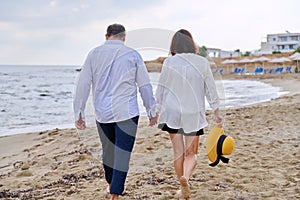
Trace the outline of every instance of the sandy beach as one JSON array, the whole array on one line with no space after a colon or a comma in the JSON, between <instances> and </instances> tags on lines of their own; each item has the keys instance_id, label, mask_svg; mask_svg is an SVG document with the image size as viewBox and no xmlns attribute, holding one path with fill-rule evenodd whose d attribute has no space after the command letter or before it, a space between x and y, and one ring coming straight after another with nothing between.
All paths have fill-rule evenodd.
<instances>
[{"instance_id":1,"label":"sandy beach","mask_svg":"<svg viewBox=\"0 0 300 200\"><path fill-rule=\"evenodd\" d=\"M221 164L213 168L209 166L209 161L205 153L205 143L208 132L214 124L211 112L207 110L207 117L210 125L205 129L205 134L200 140L198 163L193 176L190 180L192 199L210 200L223 199L233 200L254 199L300 199L300 145L300 74L275 74L273 75L224 75L221 79L244 79L259 80L282 88L290 93L267 102L247 106L222 110L225 120L224 128L226 134L232 136L235 141L235 149L230 158L229 164ZM102 166L100 160L101 150L96 128L92 126L78 134L76 129L59 129L0 137L0 199L102 199L107 199L105 191L106 185ZM175 193L179 187L173 167L173 153L168 134L159 130L155 127L147 127L148 120L143 116L140 120L136 142L132 156L126 186L126 194L119 199L129 200L152 199L164 200L175 199Z\"/></svg>"}]
</instances>

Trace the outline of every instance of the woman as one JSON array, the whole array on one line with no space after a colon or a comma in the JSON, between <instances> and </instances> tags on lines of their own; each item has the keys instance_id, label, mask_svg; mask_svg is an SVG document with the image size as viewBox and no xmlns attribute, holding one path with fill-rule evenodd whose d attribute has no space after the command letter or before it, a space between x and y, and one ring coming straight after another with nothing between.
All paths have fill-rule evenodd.
<instances>
[{"instance_id":1,"label":"woman","mask_svg":"<svg viewBox=\"0 0 300 200\"><path fill-rule=\"evenodd\" d=\"M174 166L177 177L180 183L180 190L176 192L184 199L190 199L190 190L188 182L197 163L198 146L199 142L199 136L204 134L202 129L208 125L205 116L205 96L214 112L216 122L221 126L223 119L219 112L219 100L215 84L208 60L196 54L198 49L195 44L191 35L187 30L181 29L175 33L172 39L170 50L171 56L164 61L160 78L156 93L158 108L158 112L160 115L158 127L164 131L169 132L173 147L174 155Z\"/></svg>"}]
</instances>

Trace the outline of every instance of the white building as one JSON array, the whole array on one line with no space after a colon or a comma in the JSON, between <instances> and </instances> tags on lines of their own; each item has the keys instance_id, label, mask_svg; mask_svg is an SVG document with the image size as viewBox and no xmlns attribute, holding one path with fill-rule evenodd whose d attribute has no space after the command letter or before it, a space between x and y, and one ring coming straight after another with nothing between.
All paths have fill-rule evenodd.
<instances>
[{"instance_id":1,"label":"white building","mask_svg":"<svg viewBox=\"0 0 300 200\"><path fill-rule=\"evenodd\" d=\"M280 34L268 34L267 37L267 41L265 42L261 42L261 49L260 53L263 54L272 54L273 51L279 51L283 53L288 52L295 51L300 44L300 33L291 33L287 31L286 33Z\"/></svg>"},{"instance_id":2,"label":"white building","mask_svg":"<svg viewBox=\"0 0 300 200\"><path fill-rule=\"evenodd\" d=\"M239 57L241 56L241 52L231 51L227 51L216 48L207 48L208 56L212 58L217 58L217 57L221 58L232 57Z\"/></svg>"}]
</instances>

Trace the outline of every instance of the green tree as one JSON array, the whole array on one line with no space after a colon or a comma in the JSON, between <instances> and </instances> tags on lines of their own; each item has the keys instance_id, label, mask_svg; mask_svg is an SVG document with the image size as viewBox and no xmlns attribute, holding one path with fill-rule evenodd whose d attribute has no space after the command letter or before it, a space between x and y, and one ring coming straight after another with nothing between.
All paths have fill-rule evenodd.
<instances>
[{"instance_id":1,"label":"green tree","mask_svg":"<svg viewBox=\"0 0 300 200\"><path fill-rule=\"evenodd\" d=\"M276 51L276 50L271 53L273 54L281 54L281 51Z\"/></svg>"},{"instance_id":2,"label":"green tree","mask_svg":"<svg viewBox=\"0 0 300 200\"><path fill-rule=\"evenodd\" d=\"M198 56L199 55L203 57L207 57L208 55L207 48L204 46L200 47L199 45L198 49L199 48Z\"/></svg>"},{"instance_id":3,"label":"green tree","mask_svg":"<svg viewBox=\"0 0 300 200\"><path fill-rule=\"evenodd\" d=\"M246 51L243 55L242 53L242 56L250 56L251 52L250 51Z\"/></svg>"},{"instance_id":4,"label":"green tree","mask_svg":"<svg viewBox=\"0 0 300 200\"><path fill-rule=\"evenodd\" d=\"M300 53L300 46L298 46L296 50L295 49L294 54L296 52Z\"/></svg>"}]
</instances>

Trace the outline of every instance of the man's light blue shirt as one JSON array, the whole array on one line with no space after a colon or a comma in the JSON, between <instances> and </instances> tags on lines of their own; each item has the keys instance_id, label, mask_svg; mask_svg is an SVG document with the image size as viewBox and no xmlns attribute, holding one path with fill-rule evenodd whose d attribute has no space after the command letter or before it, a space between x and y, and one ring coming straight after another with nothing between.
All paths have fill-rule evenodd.
<instances>
[{"instance_id":1,"label":"man's light blue shirt","mask_svg":"<svg viewBox=\"0 0 300 200\"><path fill-rule=\"evenodd\" d=\"M156 115L155 101L147 70L143 60L138 52L135 50L126 46L121 40L107 40L104 44L90 51L81 70L78 81L74 101L74 105L75 120L78 120L81 113L83 119L85 119L85 107L92 85L93 101L96 120L101 123L111 123L125 120L139 115L139 110L137 100L137 88L138 88L148 115L148 117L155 117Z\"/></svg>"}]
</instances>

